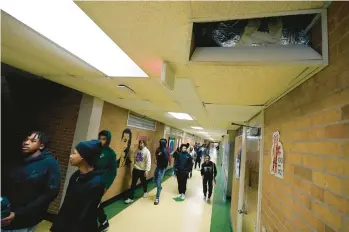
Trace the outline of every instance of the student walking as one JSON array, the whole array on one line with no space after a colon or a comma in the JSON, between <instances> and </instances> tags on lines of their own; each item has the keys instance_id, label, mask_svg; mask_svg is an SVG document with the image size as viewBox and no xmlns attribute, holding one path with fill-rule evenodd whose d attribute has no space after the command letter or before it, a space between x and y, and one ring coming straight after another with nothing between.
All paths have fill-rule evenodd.
<instances>
[{"instance_id":1,"label":"student walking","mask_svg":"<svg viewBox=\"0 0 349 232\"><path fill-rule=\"evenodd\" d=\"M132 174L132 182L129 196L127 200L124 202L127 204L134 202L134 191L135 189L139 178L143 187L144 193L143 197L145 198L148 197L147 188L146 178L151 168L151 157L150 152L146 146L147 146L146 141L142 140L139 141L138 149L137 153L136 153L134 166Z\"/></svg>"},{"instance_id":2,"label":"student walking","mask_svg":"<svg viewBox=\"0 0 349 232\"><path fill-rule=\"evenodd\" d=\"M193 146L190 146L189 150L189 154L191 155L193 162L193 163L189 176L190 179L192 177L192 173L194 164L194 162L196 159L196 157L197 155Z\"/></svg>"},{"instance_id":3,"label":"student walking","mask_svg":"<svg viewBox=\"0 0 349 232\"><path fill-rule=\"evenodd\" d=\"M72 166L78 167L78 169L70 178L66 194L61 208L51 228L51 232L98 232L97 216L99 212L98 206L104 193L105 188L102 171L94 169L94 165L101 153L102 147L100 141L96 140L80 142L75 148L70 157L70 162Z\"/></svg>"},{"instance_id":4,"label":"student walking","mask_svg":"<svg viewBox=\"0 0 349 232\"><path fill-rule=\"evenodd\" d=\"M197 166L197 164L200 171L200 169L202 156L204 156L205 150L205 145L202 145L198 150L195 161L195 167L194 167L196 170Z\"/></svg>"},{"instance_id":5,"label":"student walking","mask_svg":"<svg viewBox=\"0 0 349 232\"><path fill-rule=\"evenodd\" d=\"M97 170L103 171L103 178L105 185L105 193L109 189L113 182L117 174L117 167L116 154L114 150L110 146L112 136L109 130L104 130L99 133L98 138L102 146L102 150L98 160L97 161L95 166ZM99 229L101 232L106 231L109 227L109 223L106 215L104 211L104 206L101 202L98 207L98 213Z\"/></svg>"},{"instance_id":6,"label":"student walking","mask_svg":"<svg viewBox=\"0 0 349 232\"><path fill-rule=\"evenodd\" d=\"M201 173L203 180L203 184L204 200L210 201L212 193L213 187L213 180L214 182L217 175L217 171L215 163L214 164L211 160L210 162L210 157L211 156L207 155L205 156L205 160L201 167ZM208 191L208 196L207 194Z\"/></svg>"},{"instance_id":7,"label":"student walking","mask_svg":"<svg viewBox=\"0 0 349 232\"><path fill-rule=\"evenodd\" d=\"M179 195L176 197L180 198L179 197L183 200L185 199L185 195L186 191L187 181L189 173L192 168L193 163L192 158L188 152L187 149L187 145L182 144L181 147L181 152L175 162L175 167L177 178Z\"/></svg>"},{"instance_id":8,"label":"student walking","mask_svg":"<svg viewBox=\"0 0 349 232\"><path fill-rule=\"evenodd\" d=\"M155 160L157 167L154 174L154 181L157 187L156 200L155 198L154 205L158 205L159 203L160 195L162 188L161 183L169 163L169 153L168 149L166 149L167 140L165 139L160 139L159 144L160 145L155 154L156 158Z\"/></svg>"},{"instance_id":9,"label":"student walking","mask_svg":"<svg viewBox=\"0 0 349 232\"><path fill-rule=\"evenodd\" d=\"M3 179L2 192L2 196L8 199L9 211L7 217L1 219L1 231L8 232L14 231L19 232L33 232L35 228L43 219L51 202L55 199L59 192L60 188L60 169L58 163L51 152L48 149L49 138L42 132L36 131L31 133L25 139L22 145L23 160L13 167L9 168Z\"/></svg>"}]
</instances>

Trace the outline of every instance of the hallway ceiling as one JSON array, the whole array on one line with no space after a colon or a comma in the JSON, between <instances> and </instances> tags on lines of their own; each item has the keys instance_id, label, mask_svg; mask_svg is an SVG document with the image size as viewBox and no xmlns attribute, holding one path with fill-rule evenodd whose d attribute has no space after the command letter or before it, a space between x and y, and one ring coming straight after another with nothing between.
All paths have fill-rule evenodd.
<instances>
[{"instance_id":1,"label":"hallway ceiling","mask_svg":"<svg viewBox=\"0 0 349 232\"><path fill-rule=\"evenodd\" d=\"M100 98L109 102L129 109L188 132L202 136L189 126L202 126L213 138L218 139L225 134L227 129L237 129L230 122L242 123L249 120L260 111L265 103L278 96L288 89L291 83L307 66L273 66L269 65L255 66L238 66L219 64L199 64L188 61L193 21L203 21L222 20L257 16L266 13L319 8L323 6L325 2L232 2L228 1L216 2L201 2L193 1L179 2L119 1L115 2L77 1L76 4L132 59L151 77L147 78L107 78L103 74L69 53L7 14L2 14L2 62L41 76L56 82ZM168 61L173 68L176 76L175 91L170 91L161 84L160 79L162 61ZM168 116L167 111L176 112L185 112L194 117L195 121L182 121L174 119ZM136 92L136 96L128 95L117 88L119 84L127 85Z\"/></svg>"}]
</instances>

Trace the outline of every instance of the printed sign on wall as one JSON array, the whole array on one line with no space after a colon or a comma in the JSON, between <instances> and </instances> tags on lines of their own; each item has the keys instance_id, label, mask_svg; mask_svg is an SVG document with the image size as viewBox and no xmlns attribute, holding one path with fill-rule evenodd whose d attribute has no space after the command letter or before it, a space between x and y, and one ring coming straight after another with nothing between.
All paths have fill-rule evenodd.
<instances>
[{"instance_id":1,"label":"printed sign on wall","mask_svg":"<svg viewBox=\"0 0 349 232\"><path fill-rule=\"evenodd\" d=\"M283 168L284 164L283 149L283 147L280 141L280 134L278 131L273 133L273 142L271 152L271 159L270 172L273 176L274 175L279 178L283 179L284 172Z\"/></svg>"}]
</instances>

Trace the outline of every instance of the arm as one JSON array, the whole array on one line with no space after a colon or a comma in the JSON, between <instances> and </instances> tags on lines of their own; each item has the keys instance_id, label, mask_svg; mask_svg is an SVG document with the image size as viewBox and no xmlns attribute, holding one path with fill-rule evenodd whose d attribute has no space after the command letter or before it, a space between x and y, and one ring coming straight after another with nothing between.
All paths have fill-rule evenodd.
<instances>
[{"instance_id":1,"label":"arm","mask_svg":"<svg viewBox=\"0 0 349 232\"><path fill-rule=\"evenodd\" d=\"M105 181L106 185L105 188L108 189L109 189L111 185L112 185L117 174L117 165L116 154L113 150L113 155L110 161L110 164L107 171L107 175L105 175L106 180Z\"/></svg>"},{"instance_id":2,"label":"arm","mask_svg":"<svg viewBox=\"0 0 349 232\"><path fill-rule=\"evenodd\" d=\"M31 202L24 207L22 207L18 209L14 212L15 214L15 218L25 217L25 215L35 213L38 211L44 210L54 199L59 194L60 188L60 171L59 166L56 160L52 160L48 165L47 176L47 183L45 191L35 200Z\"/></svg>"},{"instance_id":3,"label":"arm","mask_svg":"<svg viewBox=\"0 0 349 232\"><path fill-rule=\"evenodd\" d=\"M213 162L213 167L214 171L213 169L214 173L214 178L216 178L217 174L216 164L214 163Z\"/></svg>"},{"instance_id":4,"label":"arm","mask_svg":"<svg viewBox=\"0 0 349 232\"><path fill-rule=\"evenodd\" d=\"M146 163L147 161L146 166L146 172L149 172L151 169L151 155L149 150L147 150L146 155Z\"/></svg>"}]
</instances>

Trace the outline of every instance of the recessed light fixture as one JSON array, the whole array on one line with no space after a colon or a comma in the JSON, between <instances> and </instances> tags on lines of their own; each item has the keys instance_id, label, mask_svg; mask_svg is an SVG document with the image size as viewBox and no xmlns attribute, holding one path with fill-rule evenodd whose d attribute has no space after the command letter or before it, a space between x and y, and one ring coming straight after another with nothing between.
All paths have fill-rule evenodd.
<instances>
[{"instance_id":1,"label":"recessed light fixture","mask_svg":"<svg viewBox=\"0 0 349 232\"><path fill-rule=\"evenodd\" d=\"M204 130L203 129L202 127L192 126L190 127L193 129L200 130Z\"/></svg>"},{"instance_id":2,"label":"recessed light fixture","mask_svg":"<svg viewBox=\"0 0 349 232\"><path fill-rule=\"evenodd\" d=\"M113 77L148 77L148 75L101 30L72 0L49 1L43 0L27 1L11 0L11 1L1 1L1 8L6 12L42 35L68 51L108 76Z\"/></svg>"},{"instance_id":3,"label":"recessed light fixture","mask_svg":"<svg viewBox=\"0 0 349 232\"><path fill-rule=\"evenodd\" d=\"M202 131L198 133L207 134L208 134L208 132Z\"/></svg>"},{"instance_id":4,"label":"recessed light fixture","mask_svg":"<svg viewBox=\"0 0 349 232\"><path fill-rule=\"evenodd\" d=\"M177 119L182 120L193 120L193 118L189 115L185 113L177 113L173 112L169 112L167 113Z\"/></svg>"}]
</instances>

